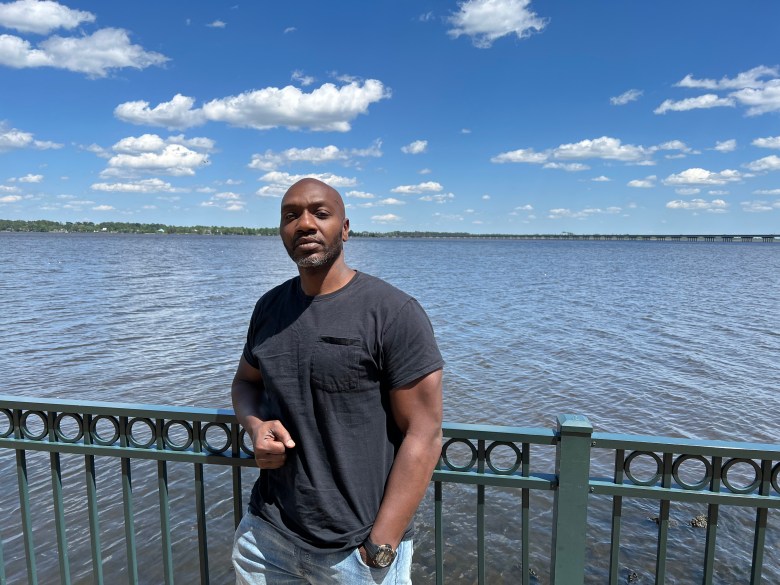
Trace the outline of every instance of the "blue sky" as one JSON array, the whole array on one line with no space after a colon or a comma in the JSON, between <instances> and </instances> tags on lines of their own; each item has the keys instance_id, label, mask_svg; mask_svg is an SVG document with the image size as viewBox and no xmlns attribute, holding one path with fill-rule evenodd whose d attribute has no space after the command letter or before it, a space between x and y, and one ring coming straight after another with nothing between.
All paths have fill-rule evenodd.
<instances>
[{"instance_id":1,"label":"blue sky","mask_svg":"<svg viewBox=\"0 0 780 585\"><path fill-rule=\"evenodd\" d=\"M354 231L429 230L486 233L780 233L780 3L765 1L552 2L516 0L359 1L125 2L19 0L0 3L0 218L148 222L264 227L278 225L279 197L296 178L313 175L332 184L343 194Z\"/></svg>"}]
</instances>

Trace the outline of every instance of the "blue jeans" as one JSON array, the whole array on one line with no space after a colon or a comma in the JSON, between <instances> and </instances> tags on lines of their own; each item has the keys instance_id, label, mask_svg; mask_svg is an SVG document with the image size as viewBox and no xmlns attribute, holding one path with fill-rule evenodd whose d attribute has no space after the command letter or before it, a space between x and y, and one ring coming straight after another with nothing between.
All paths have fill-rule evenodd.
<instances>
[{"instance_id":1,"label":"blue jeans","mask_svg":"<svg viewBox=\"0 0 780 585\"><path fill-rule=\"evenodd\" d=\"M358 550L331 552L312 552L298 546L265 521L251 513L246 513L236 531L232 556L237 585L411 585L411 565L413 546L411 539L402 541L398 549L398 555L392 564L384 569L369 568L362 560Z\"/></svg>"}]
</instances>

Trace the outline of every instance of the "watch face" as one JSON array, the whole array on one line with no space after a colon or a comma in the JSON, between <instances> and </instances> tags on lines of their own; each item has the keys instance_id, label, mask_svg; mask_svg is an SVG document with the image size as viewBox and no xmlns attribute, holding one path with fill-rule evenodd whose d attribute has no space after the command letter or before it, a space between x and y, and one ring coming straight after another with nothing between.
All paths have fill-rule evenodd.
<instances>
[{"instance_id":1,"label":"watch face","mask_svg":"<svg viewBox=\"0 0 780 585\"><path fill-rule=\"evenodd\" d=\"M382 545L378 547L378 551L373 560L376 565L381 568L384 568L390 565L393 561L396 555L395 551L388 545Z\"/></svg>"}]
</instances>

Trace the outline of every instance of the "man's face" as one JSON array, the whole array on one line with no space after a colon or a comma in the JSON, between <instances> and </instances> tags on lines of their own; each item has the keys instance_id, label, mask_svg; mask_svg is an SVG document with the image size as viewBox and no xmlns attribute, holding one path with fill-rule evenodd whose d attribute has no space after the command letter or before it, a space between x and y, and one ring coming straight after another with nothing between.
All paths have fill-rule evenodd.
<instances>
[{"instance_id":1,"label":"man's face","mask_svg":"<svg viewBox=\"0 0 780 585\"><path fill-rule=\"evenodd\" d=\"M292 260L301 268L315 268L331 264L342 254L343 242L348 238L349 222L344 216L344 207L338 194L325 184L313 181L305 181L294 184L283 197L281 209L280 234L285 247Z\"/></svg>"}]
</instances>

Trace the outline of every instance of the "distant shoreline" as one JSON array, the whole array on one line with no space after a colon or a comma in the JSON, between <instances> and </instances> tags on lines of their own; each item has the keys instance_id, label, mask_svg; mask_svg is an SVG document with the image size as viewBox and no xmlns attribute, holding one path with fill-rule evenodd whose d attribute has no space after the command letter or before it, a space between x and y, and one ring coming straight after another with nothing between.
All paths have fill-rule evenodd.
<instances>
[{"instance_id":1,"label":"distant shoreline","mask_svg":"<svg viewBox=\"0 0 780 585\"><path fill-rule=\"evenodd\" d=\"M609 241L669 241L692 242L747 242L780 243L780 235L776 234L587 234L576 234L569 232L553 234L475 234L464 232L404 231L379 232L351 231L349 236L359 238L418 238L542 240ZM153 224L122 222L58 222L46 220L8 220L0 219L0 232L132 234L185 235L278 236L278 227L264 228L231 227L225 226L175 226L163 224Z\"/></svg>"}]
</instances>

